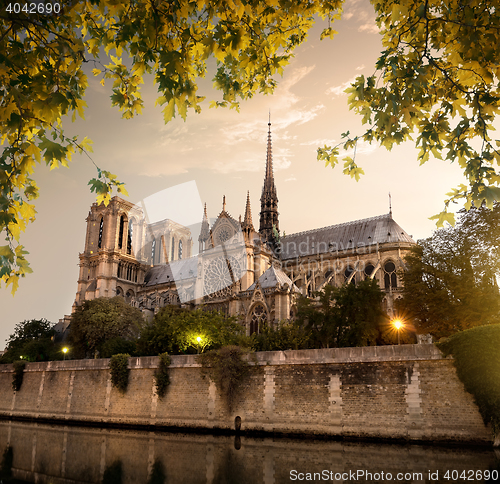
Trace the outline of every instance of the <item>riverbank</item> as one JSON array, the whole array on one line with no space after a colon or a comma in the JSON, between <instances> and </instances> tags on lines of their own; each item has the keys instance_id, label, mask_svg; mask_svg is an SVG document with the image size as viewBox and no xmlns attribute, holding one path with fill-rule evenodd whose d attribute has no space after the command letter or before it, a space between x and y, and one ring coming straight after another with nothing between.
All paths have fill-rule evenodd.
<instances>
[{"instance_id":1,"label":"riverbank","mask_svg":"<svg viewBox=\"0 0 500 484\"><path fill-rule=\"evenodd\" d=\"M169 371L171 383L163 399L156 394L153 375L158 365L158 357L129 358L130 373L128 389L123 395L111 385L108 360L73 360L27 364L21 389L17 392L12 391L12 365L0 365L0 418L32 421L134 428L149 430L156 428L222 433L234 433L236 428L248 435L289 435L346 439L368 439L419 442L493 445L492 432L484 424L471 395L466 392L458 378L451 359L443 357L435 345L388 346L256 353L247 376L242 379L230 410L224 397L203 371L195 355L173 357Z\"/></svg>"}]
</instances>

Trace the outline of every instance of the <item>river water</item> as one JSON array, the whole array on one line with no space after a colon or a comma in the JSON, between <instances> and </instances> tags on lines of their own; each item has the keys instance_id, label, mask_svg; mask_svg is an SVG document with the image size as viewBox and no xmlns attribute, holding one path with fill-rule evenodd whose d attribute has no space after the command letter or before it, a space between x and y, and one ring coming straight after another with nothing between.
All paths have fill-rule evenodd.
<instances>
[{"instance_id":1,"label":"river water","mask_svg":"<svg viewBox=\"0 0 500 484\"><path fill-rule=\"evenodd\" d=\"M12 475L20 480L3 482L29 482L57 484L95 483L148 484L276 484L295 482L373 483L377 482L428 483L500 482L500 452L488 447L434 446L347 442L343 441L223 436L57 426L18 422L0 421L0 450L11 448L4 456L4 467L12 465Z\"/></svg>"}]
</instances>

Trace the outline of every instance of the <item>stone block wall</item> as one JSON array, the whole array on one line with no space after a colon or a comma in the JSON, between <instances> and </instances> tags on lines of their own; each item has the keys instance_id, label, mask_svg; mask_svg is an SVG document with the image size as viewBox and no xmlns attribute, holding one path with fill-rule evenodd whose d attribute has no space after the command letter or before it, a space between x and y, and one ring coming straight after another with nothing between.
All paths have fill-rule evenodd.
<instances>
[{"instance_id":1,"label":"stone block wall","mask_svg":"<svg viewBox=\"0 0 500 484\"><path fill-rule=\"evenodd\" d=\"M271 352L258 353L250 361L250 370L241 382L231 407L197 362L196 356L173 356L170 374L171 383L164 398L159 398L154 388L154 372L158 365L157 357L129 358L130 376L127 392L123 394L112 386L108 367L109 360L76 360L27 364L21 389L17 393L12 390L12 365L0 365L0 418L30 418L57 421L86 422L165 427L180 427L229 431L234 430L236 417L241 417L241 431L320 435L343 438L364 438L451 442L488 443L493 442L491 430L485 427L471 395L466 392L458 379L451 359L444 359L434 345L402 345L395 346Z\"/></svg>"}]
</instances>

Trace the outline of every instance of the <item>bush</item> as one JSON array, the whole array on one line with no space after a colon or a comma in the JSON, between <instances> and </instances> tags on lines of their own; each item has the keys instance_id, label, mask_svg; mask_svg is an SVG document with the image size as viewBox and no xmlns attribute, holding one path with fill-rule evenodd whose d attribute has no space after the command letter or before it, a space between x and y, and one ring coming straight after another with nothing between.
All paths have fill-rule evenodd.
<instances>
[{"instance_id":1,"label":"bush","mask_svg":"<svg viewBox=\"0 0 500 484\"><path fill-rule=\"evenodd\" d=\"M112 385L116 387L120 391L124 393L127 389L129 376L128 359L131 356L128 354L116 354L111 357L109 365L110 369Z\"/></svg>"},{"instance_id":2,"label":"bush","mask_svg":"<svg viewBox=\"0 0 500 484\"><path fill-rule=\"evenodd\" d=\"M13 374L12 387L14 391L19 391L21 387L23 381L24 371L26 363L23 361L15 361L13 364L14 371Z\"/></svg>"},{"instance_id":3,"label":"bush","mask_svg":"<svg viewBox=\"0 0 500 484\"><path fill-rule=\"evenodd\" d=\"M305 349L309 348L309 335L306 329L297 322L287 321L282 321L279 326L275 328L267 324L262 325L259 333L255 333L251 336L252 344L253 351L277 351Z\"/></svg>"},{"instance_id":4,"label":"bush","mask_svg":"<svg viewBox=\"0 0 500 484\"><path fill-rule=\"evenodd\" d=\"M134 354L136 345L134 341L127 340L121 336L117 336L108 340L103 344L100 356L103 358L109 358L117 354Z\"/></svg>"},{"instance_id":5,"label":"bush","mask_svg":"<svg viewBox=\"0 0 500 484\"><path fill-rule=\"evenodd\" d=\"M155 374L155 382L157 393L160 397L164 397L166 393L167 388L170 383L170 381L168 369L171 363L171 359L168 353L163 353L159 355L159 366L157 371Z\"/></svg>"},{"instance_id":6,"label":"bush","mask_svg":"<svg viewBox=\"0 0 500 484\"><path fill-rule=\"evenodd\" d=\"M249 366L248 362L243 359L243 355L247 353L247 351L238 346L227 346L216 350L210 351L200 356L200 362L205 369L209 376L215 383L221 394L225 397L228 408L231 410L235 394L243 376L247 373Z\"/></svg>"},{"instance_id":7,"label":"bush","mask_svg":"<svg viewBox=\"0 0 500 484\"><path fill-rule=\"evenodd\" d=\"M491 423L494 434L499 436L500 430L500 342L500 324L493 324L474 328L454 334L443 342L437 343L438 348L446 355L452 355L458 376L463 383L467 391L473 395L486 425Z\"/></svg>"}]
</instances>

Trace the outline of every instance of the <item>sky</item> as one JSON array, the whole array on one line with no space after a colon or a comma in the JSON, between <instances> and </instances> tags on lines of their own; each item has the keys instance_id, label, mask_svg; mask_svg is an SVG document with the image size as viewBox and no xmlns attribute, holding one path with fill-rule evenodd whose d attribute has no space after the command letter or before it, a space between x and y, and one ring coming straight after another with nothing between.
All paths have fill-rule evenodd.
<instances>
[{"instance_id":1,"label":"sky","mask_svg":"<svg viewBox=\"0 0 500 484\"><path fill-rule=\"evenodd\" d=\"M194 181L202 203L206 203L209 217L216 217L222 209L222 199L225 194L227 211L236 219L244 214L247 190L250 194L254 226L258 227L261 194L266 160L268 117L270 110L275 178L279 201L280 229L288 234L388 213L390 191L394 220L416 240L430 236L436 225L428 218L442 210L446 192L464 181L459 165L432 159L420 167L417 158L418 151L410 141L391 150L364 144L357 149L356 161L366 172L358 182L343 174L341 165L333 169L316 160L317 147L338 144L342 132L363 133L361 118L349 110L345 90L358 75L371 75L381 50L381 37L377 29L373 9L368 0L346 0L342 17L333 27L339 32L333 39L319 40L323 25L320 21L310 32L308 40L296 50L273 95L257 95L241 104L240 111L207 108L211 99L221 99L208 78L199 83L199 95L207 96L200 114L189 113L186 123L179 117L165 125L160 107L154 107L158 93L151 77L146 78L142 90L144 102L143 114L130 120L121 119L121 112L111 107L109 83L103 87L90 73L85 120L65 121L65 133L93 139L92 160L101 168L117 175L126 185L130 201L136 202L167 188ZM35 171L35 179L40 188L40 197L36 202L37 220L29 225L22 237L33 272L23 279L14 297L3 286L0 290L0 350L18 323L28 319L45 318L54 323L71 312L77 288L79 254L84 248L87 215L95 197L86 183L97 174L93 163L84 155L74 156L69 168L51 170L40 164Z\"/></svg>"}]
</instances>

